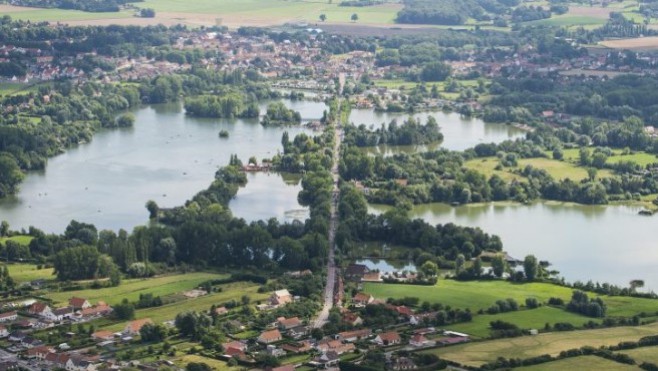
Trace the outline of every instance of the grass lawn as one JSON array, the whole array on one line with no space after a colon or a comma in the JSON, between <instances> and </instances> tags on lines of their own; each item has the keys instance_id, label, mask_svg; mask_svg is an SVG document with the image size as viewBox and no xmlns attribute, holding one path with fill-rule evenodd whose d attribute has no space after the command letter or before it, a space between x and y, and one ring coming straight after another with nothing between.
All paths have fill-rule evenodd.
<instances>
[{"instance_id":1,"label":"grass lawn","mask_svg":"<svg viewBox=\"0 0 658 371\"><path fill-rule=\"evenodd\" d=\"M447 326L446 328L450 330L460 332L479 337L486 337L490 335L489 322L499 320L515 324L522 329L543 329L546 323L554 324L558 322L566 323L570 323L577 327L581 326L593 318L586 317L557 308L545 306L536 309L511 312L494 315L475 315L471 322Z\"/></svg>"},{"instance_id":2,"label":"grass lawn","mask_svg":"<svg viewBox=\"0 0 658 371\"><path fill-rule=\"evenodd\" d=\"M404 89L406 90L414 88L418 83L414 82L407 81L403 79L379 79L374 81L376 86L381 87L385 87L389 89ZM431 89L431 85L427 88Z\"/></svg>"},{"instance_id":3,"label":"grass lawn","mask_svg":"<svg viewBox=\"0 0 658 371\"><path fill-rule=\"evenodd\" d=\"M433 286L414 286L399 284L365 283L363 291L381 299L410 297L419 297L422 301L426 300L432 303L437 303L463 309L470 308L472 312L490 307L497 300L509 298L513 298L520 304L524 303L526 298L531 297L535 298L541 303L547 302L550 297L561 297L566 303L570 300L573 289L547 283L514 284L506 281L457 281L443 279ZM608 307L607 315L612 316L632 316L641 312L652 313L658 310L658 300L627 297L616 297L602 296L603 300ZM595 297L592 293L589 297Z\"/></svg>"},{"instance_id":4,"label":"grass lawn","mask_svg":"<svg viewBox=\"0 0 658 371\"><path fill-rule=\"evenodd\" d=\"M55 269L51 268L37 269L36 265L30 264L9 264L8 267L10 276L17 282L26 282L35 280L40 279L45 279L47 280L56 278L53 274L54 270Z\"/></svg>"},{"instance_id":5,"label":"grass lawn","mask_svg":"<svg viewBox=\"0 0 658 371\"><path fill-rule=\"evenodd\" d=\"M267 298L269 294L256 292L260 286L252 283L239 282L223 285L223 292L215 293L193 299L189 299L157 307L136 310L136 319L151 318L156 324L175 319L176 315L183 312L192 311L208 311L213 304L222 304L232 300L240 301L242 295L248 295L253 302ZM126 322L121 322L112 324L104 328L113 331L119 331L125 327Z\"/></svg>"},{"instance_id":6,"label":"grass lawn","mask_svg":"<svg viewBox=\"0 0 658 371\"><path fill-rule=\"evenodd\" d=\"M71 296L83 297L93 303L99 300L103 300L111 304L116 304L121 302L125 297L131 301L137 301L140 294L151 293L155 296L163 296L181 292L195 288L201 283L208 280L226 277L227 275L212 273L198 272L183 274L171 275L145 279L137 279L123 280L118 287L50 293L46 296L58 303L65 303Z\"/></svg>"},{"instance_id":7,"label":"grass lawn","mask_svg":"<svg viewBox=\"0 0 658 371\"><path fill-rule=\"evenodd\" d=\"M613 164L618 163L624 161L629 161L634 162L643 167L650 164L658 163L658 156L651 154L643 152L636 153L627 155L623 155L619 154L614 156L609 157L606 163Z\"/></svg>"},{"instance_id":8,"label":"grass lawn","mask_svg":"<svg viewBox=\"0 0 658 371\"><path fill-rule=\"evenodd\" d=\"M511 171L521 169L529 165L547 171L555 180L568 179L575 181L579 181L588 177L586 168L578 166L570 161L560 161L547 158L518 159L518 167L514 168L507 167L500 170L495 169L499 162L496 157L486 157L469 160L465 164L466 167L480 172L489 177L495 173L507 181L523 178ZM611 177L615 174L608 170L598 170L597 178L607 177Z\"/></svg>"},{"instance_id":9,"label":"grass lawn","mask_svg":"<svg viewBox=\"0 0 658 371\"><path fill-rule=\"evenodd\" d=\"M596 356L582 356L572 358L564 359L552 362L532 366L517 368L514 370L523 371L543 371L566 370L595 370L616 371L639 370L639 368L631 365L627 365L619 363Z\"/></svg>"},{"instance_id":10,"label":"grass lawn","mask_svg":"<svg viewBox=\"0 0 658 371\"><path fill-rule=\"evenodd\" d=\"M9 240L12 241L16 242L24 246L28 246L32 240L33 238L32 236L28 236L18 235L20 236L4 237L0 237L0 243L4 243Z\"/></svg>"},{"instance_id":11,"label":"grass lawn","mask_svg":"<svg viewBox=\"0 0 658 371\"><path fill-rule=\"evenodd\" d=\"M565 350L589 346L597 347L614 345L624 341L636 341L645 336L654 335L658 329L658 322L647 326L629 327L620 327L601 329L550 333L507 339L468 343L467 344L434 349L425 352L433 353L444 359L460 363L464 365L477 367L483 364L493 361L499 357L512 358L528 358L545 354L556 355ZM566 368L554 367L549 370L572 369ZM587 366L582 369L600 369Z\"/></svg>"},{"instance_id":12,"label":"grass lawn","mask_svg":"<svg viewBox=\"0 0 658 371\"><path fill-rule=\"evenodd\" d=\"M619 351L618 353L626 354L635 360L639 365L643 362L647 362L651 363L658 364L658 346L653 346L651 347L643 347L634 349Z\"/></svg>"},{"instance_id":13,"label":"grass lawn","mask_svg":"<svg viewBox=\"0 0 658 371\"><path fill-rule=\"evenodd\" d=\"M186 365L193 362L196 363L204 363L211 367L214 370L218 371L233 370L238 370L242 368L238 366L234 367L228 366L226 362L198 355L185 355L174 359L174 362L177 366L185 368Z\"/></svg>"}]
</instances>

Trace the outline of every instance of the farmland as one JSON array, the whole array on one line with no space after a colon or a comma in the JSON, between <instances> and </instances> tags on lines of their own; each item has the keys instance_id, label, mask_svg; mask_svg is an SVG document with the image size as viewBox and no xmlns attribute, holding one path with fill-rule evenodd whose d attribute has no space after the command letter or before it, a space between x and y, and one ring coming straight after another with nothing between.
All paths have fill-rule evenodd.
<instances>
[{"instance_id":1,"label":"farmland","mask_svg":"<svg viewBox=\"0 0 658 371\"><path fill-rule=\"evenodd\" d=\"M653 346L649 347L643 347L634 349L619 351L618 353L626 354L632 358L638 363L647 362L651 363L658 364L658 346Z\"/></svg>"},{"instance_id":2,"label":"farmland","mask_svg":"<svg viewBox=\"0 0 658 371\"><path fill-rule=\"evenodd\" d=\"M448 326L449 330L466 333L473 336L482 337L486 337L490 335L489 326L489 322L499 320L514 324L523 329L542 329L547 323L552 325L559 322L564 323L570 323L578 327L593 319L556 308L546 306L540 308L529 310L524 310L493 315L480 315L474 316L472 321Z\"/></svg>"},{"instance_id":3,"label":"farmland","mask_svg":"<svg viewBox=\"0 0 658 371\"><path fill-rule=\"evenodd\" d=\"M559 297L566 301L570 299L573 289L546 283L538 283L516 284L504 281L466 281L440 280L435 286L412 286L401 284L388 284L368 283L364 284L364 291L380 299L392 298L417 297L432 303L439 303L457 308L469 308L473 311L489 308L496 300L511 298L522 304L529 297L535 298L540 302L545 302L552 297ZM608 316L632 316L641 312L652 313L658 309L658 300L627 297L618 297L602 296L603 300L608 305Z\"/></svg>"},{"instance_id":4,"label":"farmland","mask_svg":"<svg viewBox=\"0 0 658 371\"><path fill-rule=\"evenodd\" d=\"M201 283L208 280L223 278L227 276L214 273L208 273L196 272L180 275L172 275L143 279L136 279L124 280L118 287L49 293L47 297L58 303L63 303L73 296L85 298L91 302L95 302L99 300L105 301L111 304L115 304L120 303L123 299L127 299L131 301L137 301L140 294L150 293L156 296L164 296L178 293L195 288Z\"/></svg>"},{"instance_id":5,"label":"farmland","mask_svg":"<svg viewBox=\"0 0 658 371\"><path fill-rule=\"evenodd\" d=\"M242 296L247 295L254 301L265 299L269 295L256 292L260 286L252 283L239 282L220 286L223 292L214 293L193 299L188 299L157 307L142 309L136 311L136 319L149 318L156 323L160 323L174 319L178 313L190 311L208 311L213 304L222 304L233 300L240 301ZM112 331L116 331L120 330L125 326L125 322L112 324L106 328Z\"/></svg>"},{"instance_id":6,"label":"farmland","mask_svg":"<svg viewBox=\"0 0 658 371\"><path fill-rule=\"evenodd\" d=\"M496 174L508 181L519 179L519 175L513 173L513 170L519 170L529 165L535 168L545 170L556 180L566 179L570 179L574 181L579 181L587 178L588 176L586 168L578 166L572 163L565 161L561 161L545 158L519 159L517 167L509 168L504 168L500 170L495 169L499 162L496 157L487 157L483 158L478 158L465 162L466 167L480 172L489 177ZM613 176L612 172L608 170L600 170L597 175L599 178Z\"/></svg>"},{"instance_id":7,"label":"farmland","mask_svg":"<svg viewBox=\"0 0 658 371\"><path fill-rule=\"evenodd\" d=\"M658 323L645 326L631 327L624 327L540 334L535 336L526 336L510 339L505 339L483 342L477 342L426 351L433 353L444 359L460 363L464 365L477 367L495 360L499 357L512 358L529 358L545 354L556 355L562 351L587 346L597 347L614 345L624 341L636 341L645 336L654 335L658 329Z\"/></svg>"},{"instance_id":8,"label":"farmland","mask_svg":"<svg viewBox=\"0 0 658 371\"><path fill-rule=\"evenodd\" d=\"M596 370L617 371L638 370L638 368L633 366L619 363L596 356L582 356L578 357L570 358L528 367L523 367L514 369L520 371L542 371L565 370L588 370L586 369Z\"/></svg>"},{"instance_id":9,"label":"farmland","mask_svg":"<svg viewBox=\"0 0 658 371\"><path fill-rule=\"evenodd\" d=\"M30 264L11 264L7 266L9 271L9 275L17 282L27 282L39 279L54 279L54 272L53 268L47 268L37 269L36 265Z\"/></svg>"}]
</instances>

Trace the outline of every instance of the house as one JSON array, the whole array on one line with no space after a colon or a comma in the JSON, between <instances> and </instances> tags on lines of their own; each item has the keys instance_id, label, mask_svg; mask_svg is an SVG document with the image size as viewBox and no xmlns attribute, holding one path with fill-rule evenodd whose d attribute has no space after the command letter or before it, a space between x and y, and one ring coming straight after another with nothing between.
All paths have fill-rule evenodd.
<instances>
[{"instance_id":1,"label":"house","mask_svg":"<svg viewBox=\"0 0 658 371\"><path fill-rule=\"evenodd\" d=\"M6 326L2 325L0 325L0 338L4 338L9 336L9 332Z\"/></svg>"},{"instance_id":2,"label":"house","mask_svg":"<svg viewBox=\"0 0 658 371\"><path fill-rule=\"evenodd\" d=\"M96 371L96 366L90 361L81 356L77 355L72 355L69 359L65 367L67 371Z\"/></svg>"},{"instance_id":3,"label":"house","mask_svg":"<svg viewBox=\"0 0 658 371\"><path fill-rule=\"evenodd\" d=\"M413 360L407 357L399 357L393 362L392 366L392 370L414 370L417 368Z\"/></svg>"},{"instance_id":4,"label":"house","mask_svg":"<svg viewBox=\"0 0 658 371\"><path fill-rule=\"evenodd\" d=\"M366 265L359 264L351 264L345 269L344 276L347 280L360 281L366 274L370 272Z\"/></svg>"},{"instance_id":5,"label":"house","mask_svg":"<svg viewBox=\"0 0 658 371\"><path fill-rule=\"evenodd\" d=\"M286 355L286 353L284 349L278 348L274 345L267 345L266 349L266 353L271 356L276 357L282 357Z\"/></svg>"},{"instance_id":6,"label":"house","mask_svg":"<svg viewBox=\"0 0 658 371\"><path fill-rule=\"evenodd\" d=\"M352 326L358 326L364 323L363 322L363 321L359 315L351 312L347 312L342 314L342 321Z\"/></svg>"},{"instance_id":7,"label":"house","mask_svg":"<svg viewBox=\"0 0 658 371\"><path fill-rule=\"evenodd\" d=\"M106 330L100 330L93 333L92 332L91 338L95 341L110 341L114 339L114 333L110 331Z\"/></svg>"},{"instance_id":8,"label":"house","mask_svg":"<svg viewBox=\"0 0 658 371\"><path fill-rule=\"evenodd\" d=\"M373 302L375 298L371 295L363 293L357 293L353 298L352 300L355 305L359 307L362 307L367 305Z\"/></svg>"},{"instance_id":9,"label":"house","mask_svg":"<svg viewBox=\"0 0 658 371\"><path fill-rule=\"evenodd\" d=\"M67 354L63 353L60 354L56 353L50 353L45 356L45 361L50 364L54 367L61 368L66 368L67 363L71 357Z\"/></svg>"},{"instance_id":10,"label":"house","mask_svg":"<svg viewBox=\"0 0 658 371\"><path fill-rule=\"evenodd\" d=\"M20 341L21 345L26 348L29 349L40 346L45 344L40 340L32 337L26 336Z\"/></svg>"},{"instance_id":11,"label":"house","mask_svg":"<svg viewBox=\"0 0 658 371\"><path fill-rule=\"evenodd\" d=\"M373 341L375 343L381 346L389 346L398 344L401 342L401 338L397 332L386 332L384 333L378 334Z\"/></svg>"},{"instance_id":12,"label":"house","mask_svg":"<svg viewBox=\"0 0 658 371\"><path fill-rule=\"evenodd\" d=\"M245 343L238 341L233 341L223 345L225 351L231 349L239 350L240 351L244 352L246 351L248 347Z\"/></svg>"},{"instance_id":13,"label":"house","mask_svg":"<svg viewBox=\"0 0 658 371\"><path fill-rule=\"evenodd\" d=\"M356 350L355 344L349 343L343 343L339 340L321 340L316 347L319 351L324 353L326 352L333 351L340 355L344 353L352 352Z\"/></svg>"},{"instance_id":14,"label":"house","mask_svg":"<svg viewBox=\"0 0 658 371\"><path fill-rule=\"evenodd\" d=\"M18 317L17 311L11 311L9 312L1 313L0 316L0 323L2 322L13 321L17 319Z\"/></svg>"},{"instance_id":15,"label":"house","mask_svg":"<svg viewBox=\"0 0 658 371\"><path fill-rule=\"evenodd\" d=\"M75 297L73 297L69 299L69 306L73 308L75 310L80 310L85 309L93 307L92 306L89 301L83 298Z\"/></svg>"},{"instance_id":16,"label":"house","mask_svg":"<svg viewBox=\"0 0 658 371\"><path fill-rule=\"evenodd\" d=\"M122 333L124 335L135 335L139 334L142 327L146 324L153 324L152 320L149 318L144 318L146 319L141 319L133 321L127 324Z\"/></svg>"},{"instance_id":17,"label":"house","mask_svg":"<svg viewBox=\"0 0 658 371\"><path fill-rule=\"evenodd\" d=\"M11 342L21 342L27 335L24 333L19 331L15 331L11 333L10 332L8 340Z\"/></svg>"},{"instance_id":18,"label":"house","mask_svg":"<svg viewBox=\"0 0 658 371\"><path fill-rule=\"evenodd\" d=\"M268 344L276 342L282 340L282 336L278 329L274 329L274 330L265 331L258 337L257 342L263 344Z\"/></svg>"},{"instance_id":19,"label":"house","mask_svg":"<svg viewBox=\"0 0 658 371\"><path fill-rule=\"evenodd\" d=\"M342 340L346 342L353 342L361 340L369 337L372 335L372 331L369 329L363 329L359 330L355 330L351 331L341 332L337 335L337 338Z\"/></svg>"},{"instance_id":20,"label":"house","mask_svg":"<svg viewBox=\"0 0 658 371\"><path fill-rule=\"evenodd\" d=\"M219 316L220 316L228 314L229 311L228 310L226 307L222 306L223 307L216 307L214 313Z\"/></svg>"},{"instance_id":21,"label":"house","mask_svg":"<svg viewBox=\"0 0 658 371\"><path fill-rule=\"evenodd\" d=\"M33 358L41 360L45 360L47 355L55 352L55 348L48 346L38 346L27 350L26 354L25 354L27 358Z\"/></svg>"},{"instance_id":22,"label":"house","mask_svg":"<svg viewBox=\"0 0 658 371\"><path fill-rule=\"evenodd\" d=\"M284 290L278 290L276 291L270 296L269 301L270 305L275 306L279 306L284 305L293 301L293 297L292 296L287 289L282 289Z\"/></svg>"},{"instance_id":23,"label":"house","mask_svg":"<svg viewBox=\"0 0 658 371\"><path fill-rule=\"evenodd\" d=\"M54 320L55 321L61 321L65 319L69 319L73 317L74 312L72 307L62 307L64 308L59 308L52 310L52 315L50 319Z\"/></svg>"},{"instance_id":24,"label":"house","mask_svg":"<svg viewBox=\"0 0 658 371\"><path fill-rule=\"evenodd\" d=\"M44 318L49 319L53 319L53 315L52 310L46 303L40 302L34 302L28 309L28 313L34 315Z\"/></svg>"},{"instance_id":25,"label":"house","mask_svg":"<svg viewBox=\"0 0 658 371\"><path fill-rule=\"evenodd\" d=\"M283 344L281 347L284 350L290 353L295 353L295 354L308 352L308 351L312 350L312 346L310 342L311 341L305 340L300 342Z\"/></svg>"},{"instance_id":26,"label":"house","mask_svg":"<svg viewBox=\"0 0 658 371\"><path fill-rule=\"evenodd\" d=\"M322 354L314 359L314 363L322 367L333 367L337 365L340 360L339 356L336 352L332 351L328 351L328 352Z\"/></svg>"},{"instance_id":27,"label":"house","mask_svg":"<svg viewBox=\"0 0 658 371\"><path fill-rule=\"evenodd\" d=\"M277 319L277 325L280 330L288 330L302 325L302 321L297 317L294 317L286 319L285 317L281 317Z\"/></svg>"},{"instance_id":28,"label":"house","mask_svg":"<svg viewBox=\"0 0 658 371\"><path fill-rule=\"evenodd\" d=\"M310 330L309 326L300 325L300 326L295 327L287 331L287 335L295 339L298 339L308 334Z\"/></svg>"},{"instance_id":29,"label":"house","mask_svg":"<svg viewBox=\"0 0 658 371\"><path fill-rule=\"evenodd\" d=\"M103 301L99 301L96 306L88 307L78 311L78 315L84 317L82 318L97 317L104 316L110 314L114 310L108 304Z\"/></svg>"},{"instance_id":30,"label":"house","mask_svg":"<svg viewBox=\"0 0 658 371\"><path fill-rule=\"evenodd\" d=\"M414 347L427 347L436 345L436 342L428 340L424 335L420 334L416 334L411 337L411 338L409 342L410 345Z\"/></svg>"}]
</instances>

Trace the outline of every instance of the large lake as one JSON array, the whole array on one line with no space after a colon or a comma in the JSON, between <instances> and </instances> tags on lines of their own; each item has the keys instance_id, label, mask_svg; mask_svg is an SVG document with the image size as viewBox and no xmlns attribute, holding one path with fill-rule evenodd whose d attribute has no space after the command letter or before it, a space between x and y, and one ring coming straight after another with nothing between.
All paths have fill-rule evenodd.
<instances>
[{"instance_id":1,"label":"large lake","mask_svg":"<svg viewBox=\"0 0 658 371\"><path fill-rule=\"evenodd\" d=\"M90 143L81 145L49 160L45 171L29 173L16 197L0 200L0 220L7 220L13 229L27 228L32 225L48 232L62 232L72 219L92 223L100 229L128 229L145 224L149 217L144 205L150 198L165 208L180 205L199 191L209 186L218 167L227 165L231 154L237 154L245 163L250 156L256 156L259 160L272 157L280 150L282 132L289 131L291 138L302 132L311 132L299 127L278 128L264 127L255 119L246 120L202 119L186 116L180 104L146 106L136 111L136 125L132 128L99 131ZM300 209L295 197L286 197L299 191L300 185L289 185L277 174L249 176L250 183L237 194L253 199L252 206L237 201L234 211L235 215L251 220L265 216L262 210L270 210L269 217L286 217L286 212ZM326 107L323 103L283 101L290 107L301 112L303 120L320 119ZM262 181L266 179L269 188L280 193L269 193L269 206L262 204L265 200L248 196L252 187L263 188ZM227 139L218 138L218 131L226 129L231 136Z\"/></svg>"},{"instance_id":2,"label":"large lake","mask_svg":"<svg viewBox=\"0 0 658 371\"><path fill-rule=\"evenodd\" d=\"M443 204L416 205L410 213L412 218L421 218L432 224L453 223L466 226L479 227L486 232L499 235L503 241L504 249L514 257L522 260L527 254L534 254L540 259L549 261L569 282L590 280L626 286L631 279L644 279L646 284L645 290L658 291L658 245L656 237L657 217L638 216L639 208L628 206L590 206L545 202L528 205L514 204L485 204L454 207ZM378 213L388 210L387 206L371 205L371 210Z\"/></svg>"},{"instance_id":3,"label":"large lake","mask_svg":"<svg viewBox=\"0 0 658 371\"><path fill-rule=\"evenodd\" d=\"M475 146L480 143L501 142L505 140L524 137L525 132L514 127L502 124L490 124L476 118L465 118L454 112L448 113L440 111L417 113L412 115L401 113L388 113L376 112L371 109L352 109L350 116L350 121L357 126L363 124L377 128L383 123L389 124L394 119L400 124L409 117L413 117L422 123L426 122L429 115L435 118L444 136L443 142L422 146L382 146L365 149L371 153L379 153L387 155L403 152L413 152L443 148L454 150L464 150Z\"/></svg>"}]
</instances>

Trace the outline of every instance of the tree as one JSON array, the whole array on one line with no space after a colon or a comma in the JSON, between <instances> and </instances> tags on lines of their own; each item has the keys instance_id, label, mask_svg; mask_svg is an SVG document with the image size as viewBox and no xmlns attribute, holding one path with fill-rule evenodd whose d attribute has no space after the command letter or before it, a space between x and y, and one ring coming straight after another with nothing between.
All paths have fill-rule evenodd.
<instances>
[{"instance_id":1,"label":"tree","mask_svg":"<svg viewBox=\"0 0 658 371\"><path fill-rule=\"evenodd\" d=\"M351 20L352 22L356 22L359 18L358 14L354 13L353 15L352 13Z\"/></svg>"},{"instance_id":2,"label":"tree","mask_svg":"<svg viewBox=\"0 0 658 371\"><path fill-rule=\"evenodd\" d=\"M9 223L7 221L3 220L4 221L0 222L0 237L4 237L8 236L9 231L10 227Z\"/></svg>"},{"instance_id":3,"label":"tree","mask_svg":"<svg viewBox=\"0 0 658 371\"><path fill-rule=\"evenodd\" d=\"M464 269L465 259L464 255L460 254L456 257L455 262L455 275L459 275L463 270Z\"/></svg>"},{"instance_id":4,"label":"tree","mask_svg":"<svg viewBox=\"0 0 658 371\"><path fill-rule=\"evenodd\" d=\"M167 329L163 326L158 324L146 323L140 330L140 335L142 342L151 342L158 343L162 341L166 338L167 333Z\"/></svg>"},{"instance_id":5,"label":"tree","mask_svg":"<svg viewBox=\"0 0 658 371\"><path fill-rule=\"evenodd\" d=\"M146 208L149 212L149 218L152 219L156 219L158 215L159 209L159 207L155 201L151 200L150 200L145 204Z\"/></svg>"},{"instance_id":6,"label":"tree","mask_svg":"<svg viewBox=\"0 0 658 371\"><path fill-rule=\"evenodd\" d=\"M637 288L641 288L644 287L644 280L639 279L635 279L630 281L629 285L632 292L635 292Z\"/></svg>"},{"instance_id":7,"label":"tree","mask_svg":"<svg viewBox=\"0 0 658 371\"><path fill-rule=\"evenodd\" d=\"M327 18L326 14L322 13L324 14L320 14L319 19L323 22L325 22Z\"/></svg>"},{"instance_id":8,"label":"tree","mask_svg":"<svg viewBox=\"0 0 658 371\"><path fill-rule=\"evenodd\" d=\"M425 276L429 277L433 277L437 275L439 271L437 264L431 261L427 261L421 265L420 270Z\"/></svg>"},{"instance_id":9,"label":"tree","mask_svg":"<svg viewBox=\"0 0 658 371\"><path fill-rule=\"evenodd\" d=\"M537 258L533 255L529 255L527 256L526 256L523 263L525 275L528 281L532 281L536 279L538 274L538 263Z\"/></svg>"},{"instance_id":10,"label":"tree","mask_svg":"<svg viewBox=\"0 0 658 371\"><path fill-rule=\"evenodd\" d=\"M492 260L491 264L493 272L495 276L501 278L504 273L507 267L507 263L501 255L496 255Z\"/></svg>"},{"instance_id":11,"label":"tree","mask_svg":"<svg viewBox=\"0 0 658 371\"><path fill-rule=\"evenodd\" d=\"M127 300L128 299L123 299L122 303L114 306L114 317L120 320L131 320L135 318L135 310L134 305Z\"/></svg>"},{"instance_id":12,"label":"tree","mask_svg":"<svg viewBox=\"0 0 658 371\"><path fill-rule=\"evenodd\" d=\"M130 127L134 126L135 118L134 114L130 113L126 113L118 117L116 122L118 127Z\"/></svg>"},{"instance_id":13,"label":"tree","mask_svg":"<svg viewBox=\"0 0 658 371\"><path fill-rule=\"evenodd\" d=\"M92 279L96 277L99 272L100 258L100 254L96 248L91 246L79 246L65 249L56 254L53 260L55 271L59 279L63 281L70 280Z\"/></svg>"},{"instance_id":14,"label":"tree","mask_svg":"<svg viewBox=\"0 0 658 371\"><path fill-rule=\"evenodd\" d=\"M189 362L186 367L186 371L209 371L214 370L207 364L202 362L196 363L198 362Z\"/></svg>"},{"instance_id":15,"label":"tree","mask_svg":"<svg viewBox=\"0 0 658 371\"><path fill-rule=\"evenodd\" d=\"M450 76L451 72L451 67L445 63L439 62L432 62L424 66L421 72L420 76L423 81L430 82L443 81Z\"/></svg>"}]
</instances>

